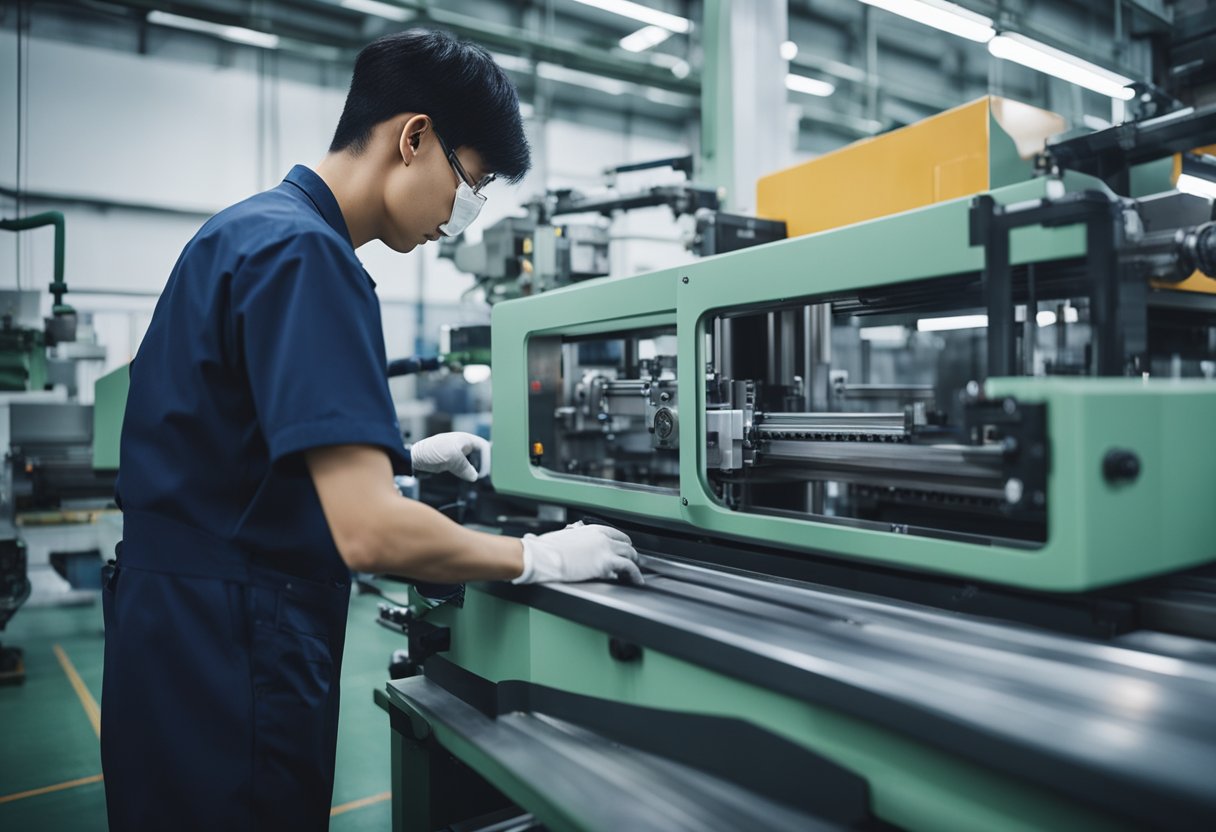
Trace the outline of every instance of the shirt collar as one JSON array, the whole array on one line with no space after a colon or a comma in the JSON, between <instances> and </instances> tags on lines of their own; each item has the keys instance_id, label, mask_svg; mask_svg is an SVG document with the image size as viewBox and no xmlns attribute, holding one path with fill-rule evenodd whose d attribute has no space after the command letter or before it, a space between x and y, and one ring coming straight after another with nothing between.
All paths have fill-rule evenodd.
<instances>
[{"instance_id":1,"label":"shirt collar","mask_svg":"<svg viewBox=\"0 0 1216 832\"><path fill-rule=\"evenodd\" d=\"M337 201L329 187L319 175L304 165L295 165L284 179L284 183L292 185L304 194L328 224L354 247L347 226Z\"/></svg>"}]
</instances>

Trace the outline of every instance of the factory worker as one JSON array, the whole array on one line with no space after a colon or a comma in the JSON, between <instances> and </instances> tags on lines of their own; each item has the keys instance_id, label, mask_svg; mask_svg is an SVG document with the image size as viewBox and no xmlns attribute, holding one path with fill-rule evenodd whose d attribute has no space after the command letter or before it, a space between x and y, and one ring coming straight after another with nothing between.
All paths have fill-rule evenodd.
<instances>
[{"instance_id":1,"label":"factory worker","mask_svg":"<svg viewBox=\"0 0 1216 832\"><path fill-rule=\"evenodd\" d=\"M476 478L465 454L489 450L468 434L444 434L421 441L406 453L385 378L386 357L376 288L354 250L377 238L400 253L467 228L486 200L494 176L517 182L531 165L516 90L483 49L435 32L412 30L378 39L361 52L329 154L314 168L295 166L280 185L216 214L187 245L171 273L131 370L116 497L124 513L124 539L103 591L106 631L102 724L102 757L111 830L314 830L327 828L333 782L341 663L352 569L439 582L498 580L520 583L622 577L640 581L634 548L620 531L581 525L525 540L484 534L461 527L423 504L396 495L393 472L445 471Z\"/></svg>"}]
</instances>

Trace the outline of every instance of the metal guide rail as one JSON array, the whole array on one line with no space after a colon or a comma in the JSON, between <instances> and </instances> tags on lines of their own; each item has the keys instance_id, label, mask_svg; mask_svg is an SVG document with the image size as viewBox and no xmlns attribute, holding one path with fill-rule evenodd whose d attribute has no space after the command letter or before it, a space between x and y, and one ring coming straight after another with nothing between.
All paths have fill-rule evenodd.
<instances>
[{"instance_id":1,"label":"metal guide rail","mask_svg":"<svg viewBox=\"0 0 1216 832\"><path fill-rule=\"evenodd\" d=\"M528 589L491 585L490 592L724 673L910 735L918 740L1140 822L1175 822L1210 828L1216 821L1216 708L1216 662L1198 640L1173 637L1168 652L1155 652L1150 638L1138 650L856 593L729 572L654 556L643 558L648 583L641 590L610 584L555 585Z\"/></svg>"},{"instance_id":2,"label":"metal guide rail","mask_svg":"<svg viewBox=\"0 0 1216 832\"><path fill-rule=\"evenodd\" d=\"M406 828L500 829L474 822L452 827L444 823L467 814L471 790L488 789L483 809L493 805L493 790L501 793L497 804L527 804L530 810L518 828L574 828L588 830L717 830L760 829L805 832L845 828L877 830L891 828L871 816L864 781L817 756L738 720L663 711L605 701L523 682L490 683L441 658L430 659L425 675L392 682L379 700L391 716L394 729L417 761L425 760L426 770L410 772L427 786L413 785ZM445 765L447 747L462 751L459 766ZM806 790L807 778L820 788Z\"/></svg>"}]
</instances>

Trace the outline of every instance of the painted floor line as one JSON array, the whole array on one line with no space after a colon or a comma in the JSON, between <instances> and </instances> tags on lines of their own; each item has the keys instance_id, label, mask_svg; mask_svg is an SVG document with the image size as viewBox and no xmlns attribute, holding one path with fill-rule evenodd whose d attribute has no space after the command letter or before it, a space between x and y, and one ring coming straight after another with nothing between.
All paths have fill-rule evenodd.
<instances>
[{"instance_id":1,"label":"painted floor line","mask_svg":"<svg viewBox=\"0 0 1216 832\"><path fill-rule=\"evenodd\" d=\"M64 672L76 693L96 735L100 738L100 708L64 650L59 644L54 644L53 650Z\"/></svg>"},{"instance_id":2,"label":"painted floor line","mask_svg":"<svg viewBox=\"0 0 1216 832\"><path fill-rule=\"evenodd\" d=\"M389 791L360 799L336 806L331 809L331 817L379 803L391 799L391 791Z\"/></svg>"},{"instance_id":3,"label":"painted floor line","mask_svg":"<svg viewBox=\"0 0 1216 832\"><path fill-rule=\"evenodd\" d=\"M0 796L0 805L27 798L69 789L102 781L103 775L97 774L91 776L16 793Z\"/></svg>"}]
</instances>

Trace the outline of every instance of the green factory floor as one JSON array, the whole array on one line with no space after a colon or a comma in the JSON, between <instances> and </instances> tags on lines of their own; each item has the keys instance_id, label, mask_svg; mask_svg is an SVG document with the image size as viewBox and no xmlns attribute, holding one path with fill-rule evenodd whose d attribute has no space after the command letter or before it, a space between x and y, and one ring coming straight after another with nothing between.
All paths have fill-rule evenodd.
<instances>
[{"instance_id":1,"label":"green factory floor","mask_svg":"<svg viewBox=\"0 0 1216 832\"><path fill-rule=\"evenodd\" d=\"M103 646L100 604L86 608L22 608L1 635L4 644L24 649L27 676L24 685L0 687L0 830L72 830L78 832L107 829L98 739L89 710L100 702ZM352 597L343 671L343 693L331 829L335 831L386 829L390 826L389 732L386 715L372 703L372 690L384 684L389 654L404 643L401 637L375 624L377 597L365 595Z\"/></svg>"}]
</instances>

